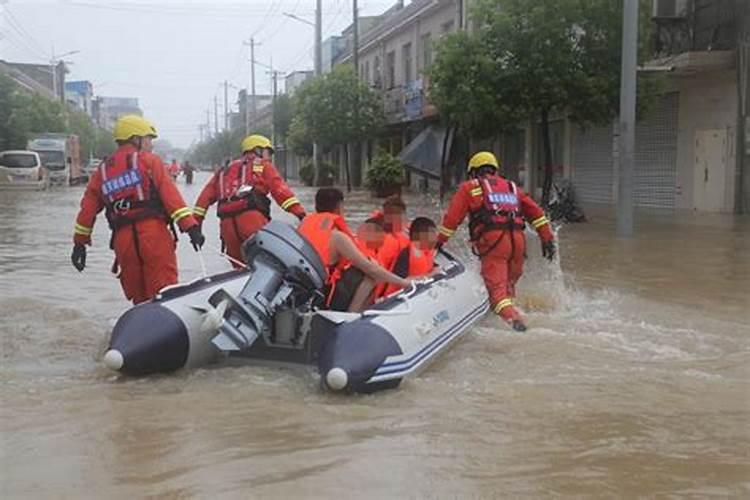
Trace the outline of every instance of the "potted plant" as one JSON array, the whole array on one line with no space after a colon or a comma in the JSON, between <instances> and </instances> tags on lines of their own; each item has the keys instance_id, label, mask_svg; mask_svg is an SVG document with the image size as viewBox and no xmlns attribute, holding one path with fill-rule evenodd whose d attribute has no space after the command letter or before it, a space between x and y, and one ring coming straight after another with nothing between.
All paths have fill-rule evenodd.
<instances>
[{"instance_id":1,"label":"potted plant","mask_svg":"<svg viewBox=\"0 0 750 500\"><path fill-rule=\"evenodd\" d=\"M401 189L403 181L403 166L400 161L388 153L380 150L373 159L372 163L366 174L366 182L367 186L376 196L381 198L401 193Z\"/></svg>"}]
</instances>

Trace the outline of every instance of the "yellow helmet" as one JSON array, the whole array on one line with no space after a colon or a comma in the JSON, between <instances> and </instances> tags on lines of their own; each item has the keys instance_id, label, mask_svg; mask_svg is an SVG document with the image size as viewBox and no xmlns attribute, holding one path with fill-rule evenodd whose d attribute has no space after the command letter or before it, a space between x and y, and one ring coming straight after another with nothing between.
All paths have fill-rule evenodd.
<instances>
[{"instance_id":1,"label":"yellow helmet","mask_svg":"<svg viewBox=\"0 0 750 500\"><path fill-rule=\"evenodd\" d=\"M144 137L148 136L157 137L157 133L155 127L148 121L142 117L137 115L122 115L117 121L114 127L113 136L116 141L126 141L133 137Z\"/></svg>"},{"instance_id":2,"label":"yellow helmet","mask_svg":"<svg viewBox=\"0 0 750 500\"><path fill-rule=\"evenodd\" d=\"M262 148L269 148L273 153L273 146L271 142L267 137L260 135L255 134L247 136L242 142L241 147L242 153L252 150L259 147Z\"/></svg>"},{"instance_id":3,"label":"yellow helmet","mask_svg":"<svg viewBox=\"0 0 750 500\"><path fill-rule=\"evenodd\" d=\"M497 159L493 153L487 151L483 151L477 153L471 157L468 165L467 172L471 172L484 166L491 166L499 170L499 163Z\"/></svg>"}]
</instances>

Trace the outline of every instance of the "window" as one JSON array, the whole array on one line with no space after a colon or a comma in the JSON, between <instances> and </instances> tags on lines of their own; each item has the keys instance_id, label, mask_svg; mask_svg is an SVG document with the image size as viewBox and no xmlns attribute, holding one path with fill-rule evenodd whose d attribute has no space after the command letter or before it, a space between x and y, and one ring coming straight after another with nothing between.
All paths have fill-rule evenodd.
<instances>
[{"instance_id":1,"label":"window","mask_svg":"<svg viewBox=\"0 0 750 500\"><path fill-rule=\"evenodd\" d=\"M412 43L408 43L402 46L402 56L403 66L404 84L413 81L412 64Z\"/></svg>"},{"instance_id":2,"label":"window","mask_svg":"<svg viewBox=\"0 0 750 500\"><path fill-rule=\"evenodd\" d=\"M386 70L385 79L385 87L388 89L393 88L395 84L395 51L390 51L386 56L386 65L385 72Z\"/></svg>"},{"instance_id":3,"label":"window","mask_svg":"<svg viewBox=\"0 0 750 500\"><path fill-rule=\"evenodd\" d=\"M432 51L431 34L427 33L423 35L422 34L420 43L421 45L422 60L421 63L422 70L428 70L432 63Z\"/></svg>"},{"instance_id":4,"label":"window","mask_svg":"<svg viewBox=\"0 0 750 500\"><path fill-rule=\"evenodd\" d=\"M452 19L442 24L442 33L444 34L452 32L454 29L454 20Z\"/></svg>"},{"instance_id":5,"label":"window","mask_svg":"<svg viewBox=\"0 0 750 500\"><path fill-rule=\"evenodd\" d=\"M370 78L370 64L369 60L365 62L364 71L364 82L369 85L371 81Z\"/></svg>"},{"instance_id":6,"label":"window","mask_svg":"<svg viewBox=\"0 0 750 500\"><path fill-rule=\"evenodd\" d=\"M381 72L380 57L376 56L374 59L373 68L373 83L374 87L378 88L382 88L382 77Z\"/></svg>"}]
</instances>

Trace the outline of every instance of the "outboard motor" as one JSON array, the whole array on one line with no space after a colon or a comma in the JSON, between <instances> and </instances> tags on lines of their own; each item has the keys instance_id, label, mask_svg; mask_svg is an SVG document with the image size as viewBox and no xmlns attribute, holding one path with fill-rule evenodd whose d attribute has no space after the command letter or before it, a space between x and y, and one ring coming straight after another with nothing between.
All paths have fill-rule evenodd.
<instances>
[{"instance_id":1,"label":"outboard motor","mask_svg":"<svg viewBox=\"0 0 750 500\"><path fill-rule=\"evenodd\" d=\"M245 242L243 248L247 263L251 270L251 276L238 296L234 297L221 288L208 299L223 317L219 332L211 341L221 351L235 351L247 349L262 335L271 344L275 314L282 309L295 309L304 304L311 304L323 288L326 277L326 270L315 249L293 227L273 220Z\"/></svg>"}]
</instances>

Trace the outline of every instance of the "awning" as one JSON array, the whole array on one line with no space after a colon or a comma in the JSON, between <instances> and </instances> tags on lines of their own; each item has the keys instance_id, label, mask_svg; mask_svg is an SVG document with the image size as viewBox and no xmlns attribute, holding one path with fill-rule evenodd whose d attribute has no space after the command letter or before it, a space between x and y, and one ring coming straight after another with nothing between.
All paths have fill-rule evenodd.
<instances>
[{"instance_id":1,"label":"awning","mask_svg":"<svg viewBox=\"0 0 750 500\"><path fill-rule=\"evenodd\" d=\"M446 144L445 156L449 158L453 137L453 133L440 126L430 125L417 135L401 152L397 158L409 169L426 176L439 180L440 176L441 161L443 153L444 142L447 132L449 135Z\"/></svg>"}]
</instances>

